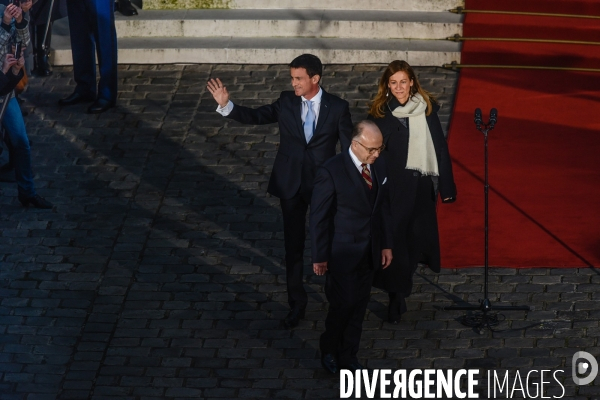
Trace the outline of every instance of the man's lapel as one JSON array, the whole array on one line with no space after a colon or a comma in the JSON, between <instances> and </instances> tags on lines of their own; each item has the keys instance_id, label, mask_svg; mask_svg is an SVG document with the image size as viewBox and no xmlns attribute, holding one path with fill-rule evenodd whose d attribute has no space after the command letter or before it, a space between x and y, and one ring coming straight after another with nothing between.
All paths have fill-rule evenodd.
<instances>
[{"instance_id":1,"label":"man's lapel","mask_svg":"<svg viewBox=\"0 0 600 400\"><path fill-rule=\"evenodd\" d=\"M294 96L294 98L292 102L293 106L293 110L292 110L298 131L298 133L305 141L305 138L302 120L302 100L301 96Z\"/></svg>"},{"instance_id":2,"label":"man's lapel","mask_svg":"<svg viewBox=\"0 0 600 400\"><path fill-rule=\"evenodd\" d=\"M375 206L373 209L377 208L378 202L382 201L381 200L382 187L384 184L388 184L387 180L389 180L385 174L386 169L382 167L384 160L379 159L374 162L376 163L371 164L371 171L373 171L373 175L372 177L377 183L378 187L378 191L376 197Z\"/></svg>"},{"instance_id":3,"label":"man's lapel","mask_svg":"<svg viewBox=\"0 0 600 400\"><path fill-rule=\"evenodd\" d=\"M322 92L321 102L319 112L317 123L314 133L313 137L319 134L320 130L325 122L327 118L330 108L330 98L328 93L321 88Z\"/></svg>"},{"instance_id":4,"label":"man's lapel","mask_svg":"<svg viewBox=\"0 0 600 400\"><path fill-rule=\"evenodd\" d=\"M343 151L343 156L346 172L350 179L357 192L360 193L360 197L363 201L365 204L363 205L367 207L371 205L367 196L364 180L361 174L358 170L348 152L350 150L345 150L347 151Z\"/></svg>"}]
</instances>

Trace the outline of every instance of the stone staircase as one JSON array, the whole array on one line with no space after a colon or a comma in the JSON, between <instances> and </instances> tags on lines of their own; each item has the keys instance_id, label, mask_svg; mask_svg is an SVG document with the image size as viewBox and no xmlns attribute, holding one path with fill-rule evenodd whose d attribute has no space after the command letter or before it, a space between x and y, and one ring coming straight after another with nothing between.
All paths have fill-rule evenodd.
<instances>
[{"instance_id":1,"label":"stone staircase","mask_svg":"<svg viewBox=\"0 0 600 400\"><path fill-rule=\"evenodd\" d=\"M433 66L460 60L460 44L444 39L462 32L462 16L447 11L463 4L464 0L303 0L220 0L211 2L219 6L229 8L207 9L152 10L146 7L159 3L145 2L137 17L126 17L116 14L116 23L119 40L119 64L213 63L256 64L285 64L301 53L312 53L319 56L325 64L384 64L394 59L403 59L416 66ZM53 41L55 65L72 65L67 19L55 22Z\"/></svg>"}]
</instances>

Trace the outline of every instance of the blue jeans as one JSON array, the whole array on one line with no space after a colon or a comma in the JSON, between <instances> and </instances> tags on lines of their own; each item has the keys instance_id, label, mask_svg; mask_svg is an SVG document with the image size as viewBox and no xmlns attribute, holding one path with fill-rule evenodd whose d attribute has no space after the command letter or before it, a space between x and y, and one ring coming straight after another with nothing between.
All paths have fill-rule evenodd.
<instances>
[{"instance_id":1,"label":"blue jeans","mask_svg":"<svg viewBox=\"0 0 600 400\"><path fill-rule=\"evenodd\" d=\"M31 165L31 154L29 142L21 110L16 98L12 97L9 101L2 122L11 145L16 178L19 196L27 198L35 196L36 193L33 181L33 175Z\"/></svg>"}]
</instances>

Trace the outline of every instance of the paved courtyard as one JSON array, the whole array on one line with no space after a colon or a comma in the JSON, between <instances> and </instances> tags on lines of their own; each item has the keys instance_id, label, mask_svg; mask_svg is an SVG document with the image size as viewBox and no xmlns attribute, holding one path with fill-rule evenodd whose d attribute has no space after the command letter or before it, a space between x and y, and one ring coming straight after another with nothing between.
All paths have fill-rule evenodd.
<instances>
[{"instance_id":1,"label":"paved courtyard","mask_svg":"<svg viewBox=\"0 0 600 400\"><path fill-rule=\"evenodd\" d=\"M309 305L306 319L294 330L284 330L279 323L287 312L283 258L283 235L278 199L266 195L266 186L278 144L277 126L246 126L221 118L205 86L208 77L221 77L237 102L251 106L268 103L289 87L288 68L283 65L221 65L157 66L121 65L119 107L100 116L85 114L86 105L58 108L57 101L74 90L71 68L56 68L53 77L32 79L24 96L27 128L31 139L38 192L56 205L54 210L23 209L17 201L15 183L0 183L0 400L108 399L129 400L250 398L339 399L339 378L327 375L320 366L318 342L327 308L322 288L324 281L306 264ZM531 305L532 311L507 312L496 332L477 333L459 322L463 312L441 310L444 305L475 303L482 297L483 268L444 270L439 276L421 268L417 273L415 289L400 325L385 322L387 294L374 290L365 321L360 358L369 368L410 369L414 368L508 370L513 378L517 371L559 370L565 399L600 399L600 378L590 385L576 386L571 378L571 357L581 349L599 357L600 271L592 269L491 269L490 299L506 304ZM326 66L323 81L325 89L348 100L355 122L366 115L366 102L374 94L382 66ZM458 73L433 67L417 68L422 85L440 98L442 123L447 125ZM554 383L545 395L561 397L561 386ZM479 398L488 398L484 384Z\"/></svg>"}]
</instances>

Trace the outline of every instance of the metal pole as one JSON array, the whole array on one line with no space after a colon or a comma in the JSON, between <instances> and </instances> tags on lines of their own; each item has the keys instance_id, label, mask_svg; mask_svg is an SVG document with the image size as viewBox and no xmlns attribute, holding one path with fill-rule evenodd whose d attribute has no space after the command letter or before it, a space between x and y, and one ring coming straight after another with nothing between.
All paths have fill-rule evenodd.
<instances>
[{"instance_id":1,"label":"metal pole","mask_svg":"<svg viewBox=\"0 0 600 400\"><path fill-rule=\"evenodd\" d=\"M45 52L48 50L46 45L46 41L50 26L52 16L53 12L53 7L55 0L51 0L50 5L48 16L48 20L47 21L44 35L42 44L42 48Z\"/></svg>"},{"instance_id":2,"label":"metal pole","mask_svg":"<svg viewBox=\"0 0 600 400\"><path fill-rule=\"evenodd\" d=\"M530 311L529 306L501 306L493 305L489 299L488 287L489 273L489 186L488 163L488 132L493 129L496 122L496 109L492 109L490 115L490 122L481 127L481 119L480 110L477 108L475 119L477 125L477 129L484 134L484 204L484 228L485 236L484 251L485 255L484 268L484 296L479 305L449 306L443 308L443 310L452 310L481 311L477 314L468 314L462 317L462 321L463 325L471 327L481 334L485 328L492 330L494 326L498 325L501 321L496 314L489 314L493 311L511 310Z\"/></svg>"},{"instance_id":3,"label":"metal pole","mask_svg":"<svg viewBox=\"0 0 600 400\"><path fill-rule=\"evenodd\" d=\"M488 130L486 129L484 133L484 137L485 169L485 183L484 187L485 195L485 258L484 271L485 275L484 286L484 298L488 300L488 279L489 257L489 222L488 203L489 199L488 168Z\"/></svg>"}]
</instances>

